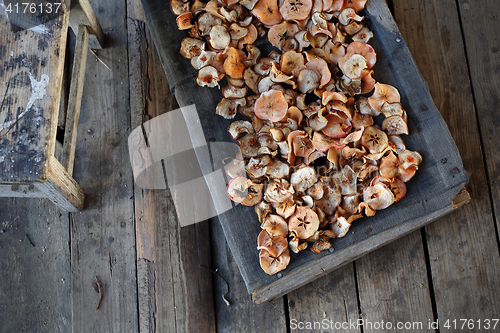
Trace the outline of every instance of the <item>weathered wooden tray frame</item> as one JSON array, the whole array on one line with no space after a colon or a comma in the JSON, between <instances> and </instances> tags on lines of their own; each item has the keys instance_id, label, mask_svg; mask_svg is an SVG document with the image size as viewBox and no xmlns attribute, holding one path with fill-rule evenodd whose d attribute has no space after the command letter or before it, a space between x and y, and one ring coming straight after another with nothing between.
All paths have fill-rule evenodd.
<instances>
[{"instance_id":1,"label":"weathered wooden tray frame","mask_svg":"<svg viewBox=\"0 0 500 333\"><path fill-rule=\"evenodd\" d=\"M318 255L308 251L293 256L288 268L282 272L281 277L266 275L259 267L256 246L256 237L260 229L252 207L239 206L219 216L227 240L247 287L255 302L259 304L285 294L388 243L413 231L452 211L468 201L469 196L464 187L469 177L463 166L456 146L442 117L433 102L426 84L418 70L384 0L368 0L367 9L361 13L369 18L376 40L372 43L379 56L375 71L375 77L378 81L394 85L400 90L403 106L408 114L411 135L405 138L408 148L422 153L424 160L418 173L408 184L408 194L402 201L375 215L355 222L347 236L333 241L334 252L325 251ZM171 88L180 106L196 105L207 142L232 141L226 129L230 122L214 114L215 107L222 97L220 90L197 87L195 80L197 73L178 52L181 41L188 34L177 30L174 16L170 11L168 2L157 0L142 0L150 28ZM213 166L200 163L204 173L214 172ZM212 160L226 156L224 152L212 152Z\"/></svg>"}]
</instances>

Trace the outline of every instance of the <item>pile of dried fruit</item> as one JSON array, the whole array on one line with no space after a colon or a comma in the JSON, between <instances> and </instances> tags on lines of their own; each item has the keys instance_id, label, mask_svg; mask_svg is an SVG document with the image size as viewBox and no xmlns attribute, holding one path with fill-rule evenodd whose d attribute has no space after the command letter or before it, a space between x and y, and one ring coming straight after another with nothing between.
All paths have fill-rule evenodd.
<instances>
[{"instance_id":1,"label":"pile of dried fruit","mask_svg":"<svg viewBox=\"0 0 500 333\"><path fill-rule=\"evenodd\" d=\"M171 0L172 11L176 14L179 29L189 29L190 36L182 41L181 52L199 72L197 82L200 86L217 87L225 76L228 84L222 88L224 97L216 109L216 113L231 120L238 112L252 119L234 121L229 127L230 135L239 142L241 154L226 171L232 179L227 188L232 201L254 207L263 230L258 237L261 267L269 275L286 268L290 260L289 250L297 253L309 247L317 253L332 247L331 239L345 236L353 221L365 215L370 216L400 200L406 193L405 182L413 177L422 159L419 153L407 150L400 134L408 135L407 117L396 88L375 81L372 76L377 54L367 42L374 35L369 29L369 22L358 14L364 7L366 0L260 0L212 0L207 3L197 0ZM265 36L276 49L266 57L261 56L261 50L252 43ZM381 114L385 117L380 127L373 121Z\"/></svg>"}]
</instances>

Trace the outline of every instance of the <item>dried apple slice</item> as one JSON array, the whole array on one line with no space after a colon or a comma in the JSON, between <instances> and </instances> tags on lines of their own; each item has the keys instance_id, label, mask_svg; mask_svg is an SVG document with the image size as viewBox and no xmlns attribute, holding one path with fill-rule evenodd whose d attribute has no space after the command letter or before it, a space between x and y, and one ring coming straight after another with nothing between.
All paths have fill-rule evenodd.
<instances>
[{"instance_id":1,"label":"dried apple slice","mask_svg":"<svg viewBox=\"0 0 500 333\"><path fill-rule=\"evenodd\" d=\"M285 45L286 40L292 37L299 31L299 27L294 23L284 21L279 24L274 25L269 29L268 34L268 39L270 43L278 49L282 50Z\"/></svg>"},{"instance_id":2,"label":"dried apple slice","mask_svg":"<svg viewBox=\"0 0 500 333\"><path fill-rule=\"evenodd\" d=\"M262 225L264 221L268 214L272 212L272 205L264 201L262 201L253 207L258 217L259 222L260 222Z\"/></svg>"},{"instance_id":3,"label":"dried apple slice","mask_svg":"<svg viewBox=\"0 0 500 333\"><path fill-rule=\"evenodd\" d=\"M293 73L294 69L301 66L304 66L305 62L304 61L304 56L300 53L297 52L293 50L291 50L286 52L282 55L280 63L281 69L284 73L289 75Z\"/></svg>"},{"instance_id":4,"label":"dried apple slice","mask_svg":"<svg viewBox=\"0 0 500 333\"><path fill-rule=\"evenodd\" d=\"M342 200L342 195L338 188L329 185L323 187L324 193L321 199L316 201L316 205L325 213L328 215L334 214L336 208L338 207Z\"/></svg>"},{"instance_id":5,"label":"dried apple slice","mask_svg":"<svg viewBox=\"0 0 500 333\"><path fill-rule=\"evenodd\" d=\"M363 201L367 203L370 208L376 210L381 210L386 208L393 204L395 200L394 194L385 186L379 183L373 186L366 187L363 191Z\"/></svg>"},{"instance_id":6,"label":"dried apple slice","mask_svg":"<svg viewBox=\"0 0 500 333\"><path fill-rule=\"evenodd\" d=\"M223 98L219 103L216 108L216 114L220 115L226 119L231 119L235 116L239 106L245 106L246 102L246 98L232 99Z\"/></svg>"},{"instance_id":7,"label":"dried apple slice","mask_svg":"<svg viewBox=\"0 0 500 333\"><path fill-rule=\"evenodd\" d=\"M218 82L219 74L217 70L212 66L206 66L199 70L198 75L196 80L198 85L202 87L206 86L211 87L215 87L219 85Z\"/></svg>"},{"instance_id":8,"label":"dried apple slice","mask_svg":"<svg viewBox=\"0 0 500 333\"><path fill-rule=\"evenodd\" d=\"M329 121L326 127L321 130L326 135L333 138L342 138L348 135L352 125L348 118L343 118L336 114L329 114L324 117Z\"/></svg>"},{"instance_id":9,"label":"dried apple slice","mask_svg":"<svg viewBox=\"0 0 500 333\"><path fill-rule=\"evenodd\" d=\"M344 3L342 8L352 8L354 9L356 13L358 13L365 7L367 0L344 0Z\"/></svg>"},{"instance_id":10,"label":"dried apple slice","mask_svg":"<svg viewBox=\"0 0 500 333\"><path fill-rule=\"evenodd\" d=\"M291 197L295 191L291 185L290 185L286 179L273 179L270 183L266 190L265 195L266 201L273 202L277 203L285 201Z\"/></svg>"},{"instance_id":11,"label":"dried apple slice","mask_svg":"<svg viewBox=\"0 0 500 333\"><path fill-rule=\"evenodd\" d=\"M237 177L232 179L229 183L227 187L227 192L231 200L246 206L253 206L259 203L262 199L262 195L263 185L255 183L245 177Z\"/></svg>"},{"instance_id":12,"label":"dried apple slice","mask_svg":"<svg viewBox=\"0 0 500 333\"><path fill-rule=\"evenodd\" d=\"M258 150L260 147L257 136L253 134L248 134L238 140L240 148L241 154L242 152L243 157L247 158L254 157L258 155Z\"/></svg>"},{"instance_id":13,"label":"dried apple slice","mask_svg":"<svg viewBox=\"0 0 500 333\"><path fill-rule=\"evenodd\" d=\"M362 139L362 145L365 147L373 154L381 153L388 145L388 138L386 133L374 126L370 126L365 129L362 136L361 141Z\"/></svg>"},{"instance_id":14,"label":"dried apple slice","mask_svg":"<svg viewBox=\"0 0 500 333\"><path fill-rule=\"evenodd\" d=\"M316 89L320 84L321 76L319 73L312 69L304 67L297 67L294 72L294 74L298 72L297 77L297 82L299 91L303 93L310 93Z\"/></svg>"},{"instance_id":15,"label":"dried apple slice","mask_svg":"<svg viewBox=\"0 0 500 333\"><path fill-rule=\"evenodd\" d=\"M315 183L319 180L313 167L303 167L291 174L290 182L294 189L299 192L304 192Z\"/></svg>"},{"instance_id":16,"label":"dried apple slice","mask_svg":"<svg viewBox=\"0 0 500 333\"><path fill-rule=\"evenodd\" d=\"M282 4L279 9L283 19L291 21L298 21L307 19L311 10L313 5L312 0L284 0Z\"/></svg>"},{"instance_id":17,"label":"dried apple slice","mask_svg":"<svg viewBox=\"0 0 500 333\"><path fill-rule=\"evenodd\" d=\"M260 265L264 272L270 275L273 275L285 269L288 265L290 261L290 257L288 247L282 254L277 257L271 256L267 250L262 249L259 254L259 259Z\"/></svg>"},{"instance_id":18,"label":"dried apple slice","mask_svg":"<svg viewBox=\"0 0 500 333\"><path fill-rule=\"evenodd\" d=\"M352 195L357 193L357 174L349 165L345 165L341 170L337 172L332 176L333 180L339 189L342 195Z\"/></svg>"},{"instance_id":19,"label":"dried apple slice","mask_svg":"<svg viewBox=\"0 0 500 333\"><path fill-rule=\"evenodd\" d=\"M296 207L296 209L294 214L289 218L288 227L290 232L294 231L298 238L303 239L307 239L314 235L315 232L318 231L319 225L319 219L317 214L311 209L303 206Z\"/></svg>"},{"instance_id":20,"label":"dried apple slice","mask_svg":"<svg viewBox=\"0 0 500 333\"><path fill-rule=\"evenodd\" d=\"M286 115L288 108L288 104L285 99L282 92L272 89L267 92L263 92L260 97L256 100L254 110L255 115L261 119L266 120L270 120L274 122L280 121Z\"/></svg>"},{"instance_id":21,"label":"dried apple slice","mask_svg":"<svg viewBox=\"0 0 500 333\"><path fill-rule=\"evenodd\" d=\"M403 134L408 135L409 133L408 127L406 123L402 117L397 115L394 115L384 119L382 126L383 129L386 130L389 135L399 135Z\"/></svg>"},{"instance_id":22,"label":"dried apple slice","mask_svg":"<svg viewBox=\"0 0 500 333\"><path fill-rule=\"evenodd\" d=\"M281 216L273 214L269 214L271 215L268 215L264 222L261 226L261 228L268 232L271 236L279 236L286 237L288 234L288 227L287 223Z\"/></svg>"},{"instance_id":23,"label":"dried apple slice","mask_svg":"<svg viewBox=\"0 0 500 333\"><path fill-rule=\"evenodd\" d=\"M254 130L251 123L248 121L239 120L231 123L228 128L228 131L234 140L238 139L241 135L241 134L246 133L253 134Z\"/></svg>"},{"instance_id":24,"label":"dried apple slice","mask_svg":"<svg viewBox=\"0 0 500 333\"><path fill-rule=\"evenodd\" d=\"M341 68L343 72L347 77L351 79L360 78L362 70L367 68L367 63L366 59L362 56L358 54L353 54L351 57L345 60Z\"/></svg>"},{"instance_id":25,"label":"dried apple slice","mask_svg":"<svg viewBox=\"0 0 500 333\"><path fill-rule=\"evenodd\" d=\"M180 54L184 57L188 59L191 59L196 56L199 56L201 53L205 48L205 42L199 39L188 37L187 37L183 39L181 43Z\"/></svg>"},{"instance_id":26,"label":"dried apple slice","mask_svg":"<svg viewBox=\"0 0 500 333\"><path fill-rule=\"evenodd\" d=\"M379 83L375 83L375 90L372 96L367 99L371 107L378 111L381 111L383 104L387 102L390 103L400 103L400 95L397 89L390 85Z\"/></svg>"},{"instance_id":27,"label":"dried apple slice","mask_svg":"<svg viewBox=\"0 0 500 333\"><path fill-rule=\"evenodd\" d=\"M351 226L345 218L346 217L341 216L339 217L338 217L336 221L332 226L332 230L337 238L341 238L345 236L348 232Z\"/></svg>"},{"instance_id":28,"label":"dried apple slice","mask_svg":"<svg viewBox=\"0 0 500 333\"><path fill-rule=\"evenodd\" d=\"M282 19L282 16L279 10L277 0L259 0L252 10L252 12L258 19L261 22L265 25L270 26L280 23Z\"/></svg>"},{"instance_id":29,"label":"dried apple slice","mask_svg":"<svg viewBox=\"0 0 500 333\"><path fill-rule=\"evenodd\" d=\"M262 230L258 237L258 245L257 249L261 250L265 250L269 252L270 256L275 257L279 256L282 253L288 248L288 242L286 236L276 235L270 235L266 230Z\"/></svg>"},{"instance_id":30,"label":"dried apple slice","mask_svg":"<svg viewBox=\"0 0 500 333\"><path fill-rule=\"evenodd\" d=\"M359 55L366 59L366 64L368 69L371 69L375 65L376 61L376 54L372 46L363 42L353 41L347 46L345 55L339 59L339 68L343 68L345 61L355 54Z\"/></svg>"},{"instance_id":31,"label":"dried apple slice","mask_svg":"<svg viewBox=\"0 0 500 333\"><path fill-rule=\"evenodd\" d=\"M319 132L314 132L313 139L313 144L316 149L320 151L325 152L332 147L341 148L344 146L338 139L335 139L327 136Z\"/></svg>"},{"instance_id":32,"label":"dried apple slice","mask_svg":"<svg viewBox=\"0 0 500 333\"><path fill-rule=\"evenodd\" d=\"M231 77L237 79L243 78L243 75L246 68L243 62L246 57L243 51L240 50L233 47L231 47L226 51L227 57L223 66L226 74Z\"/></svg>"},{"instance_id":33,"label":"dried apple slice","mask_svg":"<svg viewBox=\"0 0 500 333\"><path fill-rule=\"evenodd\" d=\"M294 214L297 205L295 203L293 199L287 199L287 200L280 202L276 204L276 213L285 219L287 219L292 215Z\"/></svg>"},{"instance_id":34,"label":"dried apple slice","mask_svg":"<svg viewBox=\"0 0 500 333\"><path fill-rule=\"evenodd\" d=\"M321 78L319 84L320 87L326 85L330 81L331 77L331 73L328 67L328 65L326 61L320 58L316 58L308 61L305 65L306 68L309 68L314 70L321 75Z\"/></svg>"}]
</instances>

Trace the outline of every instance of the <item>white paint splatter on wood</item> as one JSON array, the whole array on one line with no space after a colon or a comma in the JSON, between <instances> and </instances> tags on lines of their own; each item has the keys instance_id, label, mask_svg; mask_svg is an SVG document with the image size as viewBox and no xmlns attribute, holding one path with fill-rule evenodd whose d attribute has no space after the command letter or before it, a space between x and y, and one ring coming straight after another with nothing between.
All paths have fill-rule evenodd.
<instances>
[{"instance_id":1,"label":"white paint splatter on wood","mask_svg":"<svg viewBox=\"0 0 500 333\"><path fill-rule=\"evenodd\" d=\"M44 74L41 77L40 81L37 81L30 72L29 75L31 82L31 95L25 110L18 115L16 119L4 122L4 124L0 124L0 131L7 129L11 126L13 122L18 120L22 118L31 108L36 100L42 100L46 92L45 87L49 84L49 79L48 75Z\"/></svg>"}]
</instances>

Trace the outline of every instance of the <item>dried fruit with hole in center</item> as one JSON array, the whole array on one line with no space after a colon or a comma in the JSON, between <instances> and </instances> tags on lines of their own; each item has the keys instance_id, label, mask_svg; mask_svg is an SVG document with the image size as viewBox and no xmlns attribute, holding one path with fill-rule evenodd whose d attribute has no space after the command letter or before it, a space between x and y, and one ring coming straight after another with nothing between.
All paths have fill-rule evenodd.
<instances>
[{"instance_id":1,"label":"dried fruit with hole in center","mask_svg":"<svg viewBox=\"0 0 500 333\"><path fill-rule=\"evenodd\" d=\"M262 199L262 195L263 185L255 183L245 177L237 177L232 179L229 183L227 187L227 192L231 200L246 206L253 206L259 203Z\"/></svg>"},{"instance_id":2,"label":"dried fruit with hole in center","mask_svg":"<svg viewBox=\"0 0 500 333\"><path fill-rule=\"evenodd\" d=\"M285 269L288 265L290 261L290 257L288 247L284 252L277 257L271 256L267 250L262 249L259 254L259 259L260 265L264 272L270 275L273 275Z\"/></svg>"},{"instance_id":3,"label":"dried fruit with hole in center","mask_svg":"<svg viewBox=\"0 0 500 333\"><path fill-rule=\"evenodd\" d=\"M374 126L370 126L365 129L362 136L361 141L362 139L362 145L367 148L370 152L374 154L381 153L388 145L388 137L386 133Z\"/></svg>"}]
</instances>

